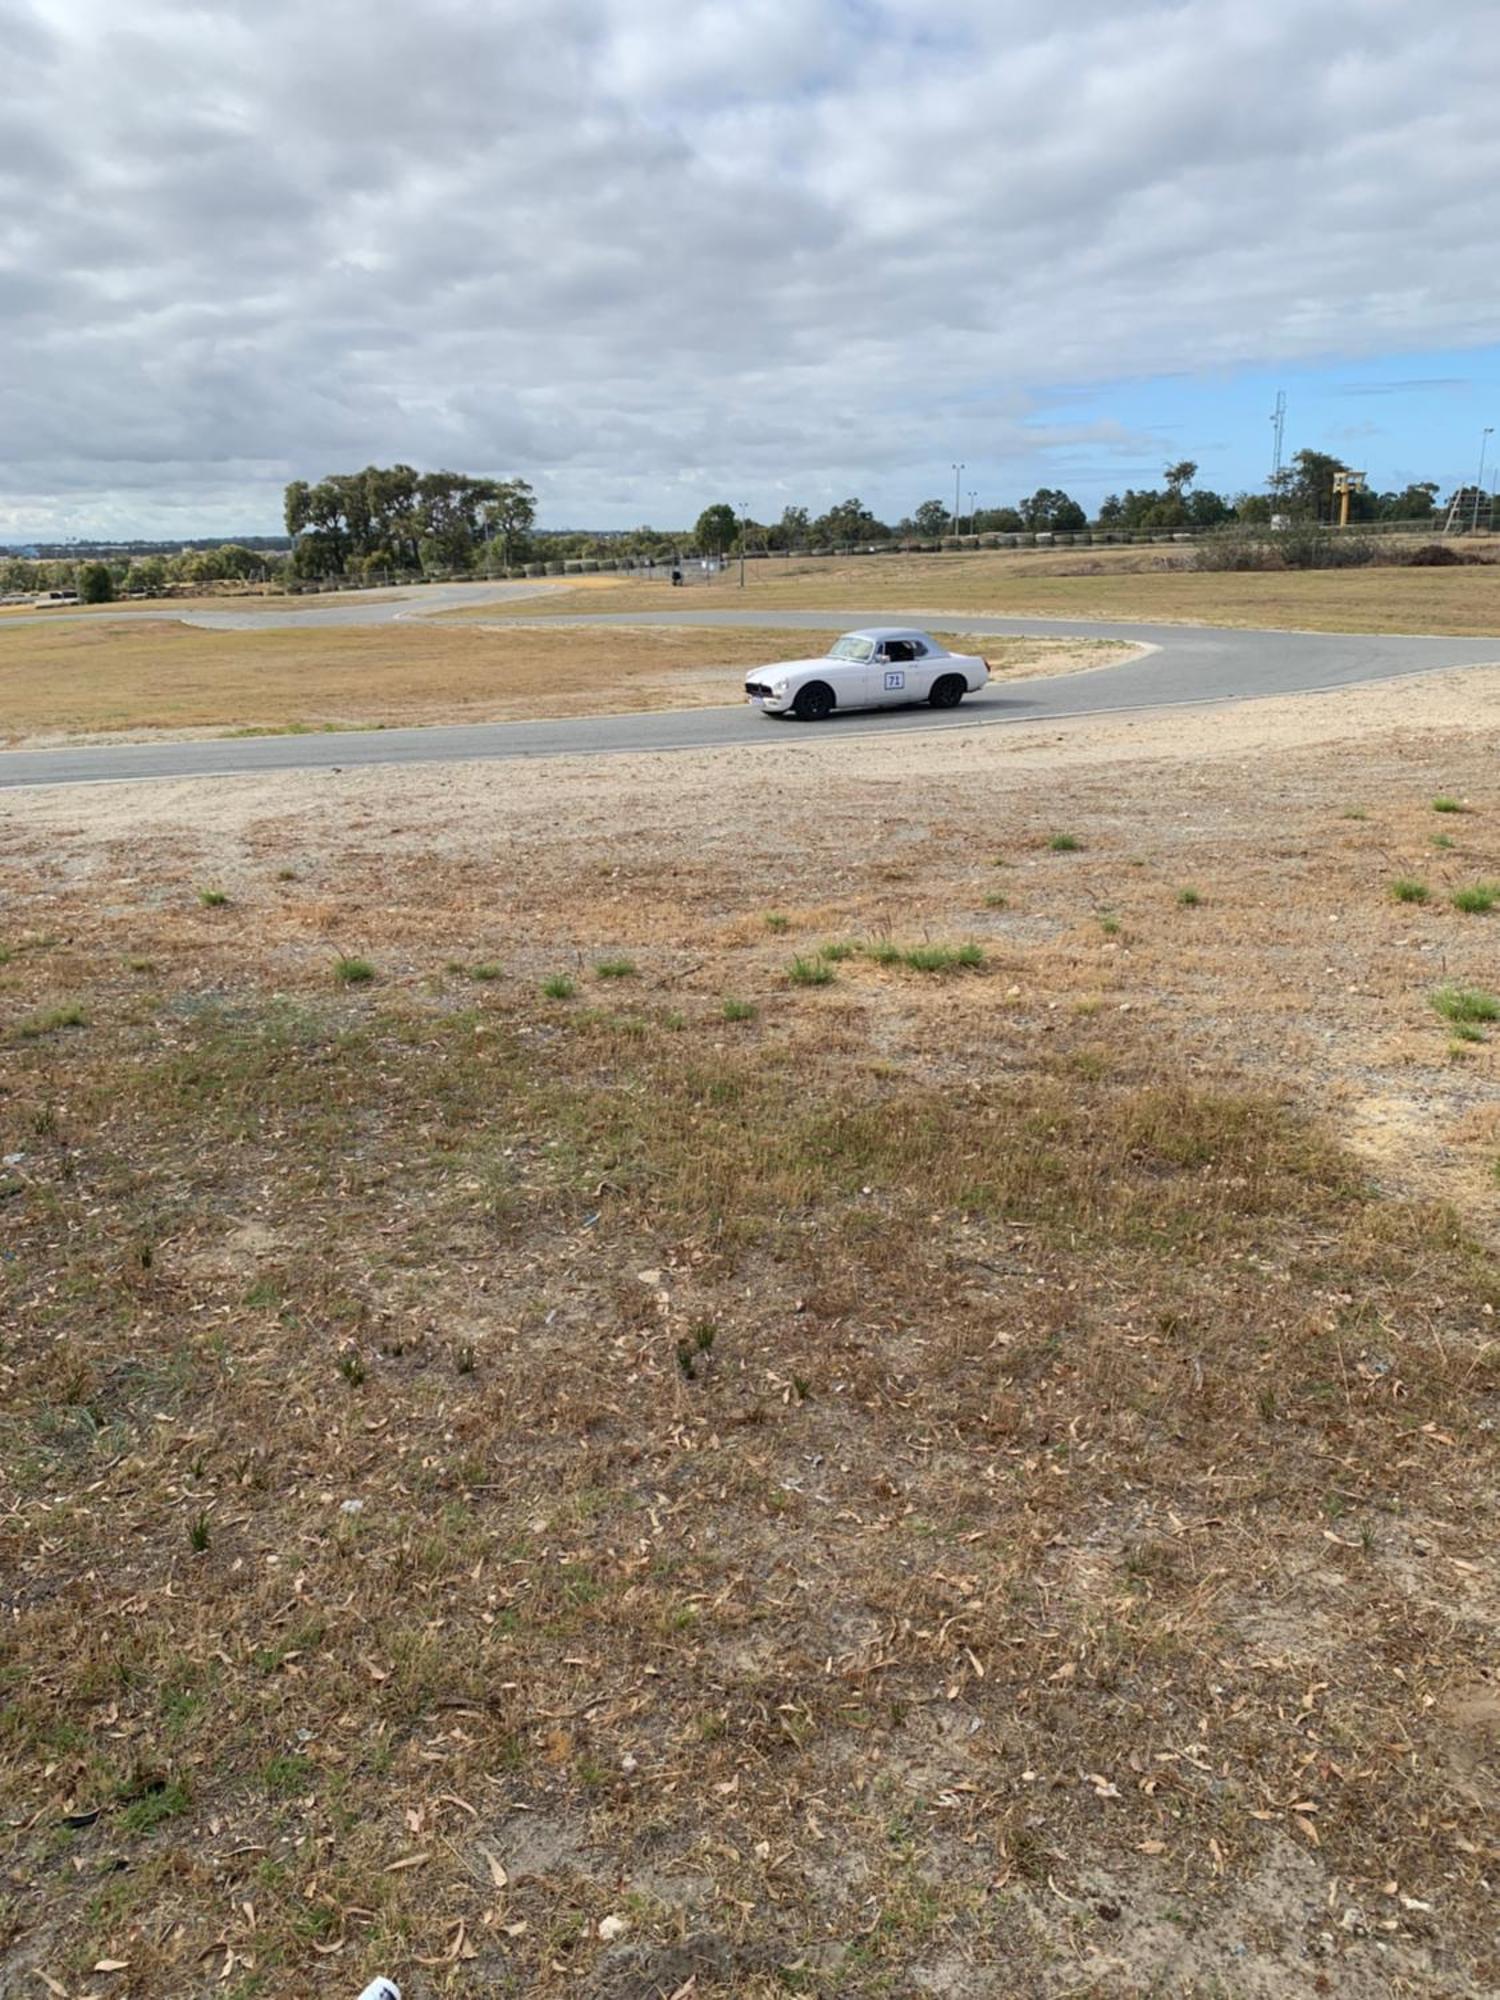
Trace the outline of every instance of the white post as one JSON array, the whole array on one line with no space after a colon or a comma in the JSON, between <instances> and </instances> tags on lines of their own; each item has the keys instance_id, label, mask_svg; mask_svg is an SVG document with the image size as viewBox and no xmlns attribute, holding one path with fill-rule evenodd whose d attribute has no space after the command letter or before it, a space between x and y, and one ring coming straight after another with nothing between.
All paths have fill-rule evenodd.
<instances>
[{"instance_id":1,"label":"white post","mask_svg":"<svg viewBox=\"0 0 1500 2000\"><path fill-rule=\"evenodd\" d=\"M1472 511L1471 532L1477 531L1480 494L1483 487L1484 470L1487 451L1487 441L1493 430L1492 426L1483 428L1481 436L1481 450Z\"/></svg>"}]
</instances>

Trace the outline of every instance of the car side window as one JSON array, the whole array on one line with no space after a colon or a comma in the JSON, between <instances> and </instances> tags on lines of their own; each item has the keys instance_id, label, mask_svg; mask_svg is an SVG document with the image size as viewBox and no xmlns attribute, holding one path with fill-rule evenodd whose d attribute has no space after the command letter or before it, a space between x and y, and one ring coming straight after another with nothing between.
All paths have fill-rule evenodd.
<instances>
[{"instance_id":1,"label":"car side window","mask_svg":"<svg viewBox=\"0 0 1500 2000\"><path fill-rule=\"evenodd\" d=\"M928 649L924 644L918 641L911 641L910 646L910 652L909 656L913 659L919 659L926 656Z\"/></svg>"},{"instance_id":2,"label":"car side window","mask_svg":"<svg viewBox=\"0 0 1500 2000\"><path fill-rule=\"evenodd\" d=\"M914 656L914 650L911 642L902 640L888 642L886 649L886 657L893 662L903 662L911 660Z\"/></svg>"}]
</instances>

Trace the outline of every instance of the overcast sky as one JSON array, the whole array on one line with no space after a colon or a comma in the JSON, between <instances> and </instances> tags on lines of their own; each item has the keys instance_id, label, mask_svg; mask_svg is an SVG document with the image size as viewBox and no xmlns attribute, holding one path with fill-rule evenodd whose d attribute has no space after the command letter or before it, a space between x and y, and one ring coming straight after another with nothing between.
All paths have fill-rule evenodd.
<instances>
[{"instance_id":1,"label":"overcast sky","mask_svg":"<svg viewBox=\"0 0 1500 2000\"><path fill-rule=\"evenodd\" d=\"M0 536L275 531L286 480L391 460L530 478L547 524L684 523L721 497L764 517L857 494L889 518L953 489L952 461L987 505L1056 483L1090 504L1186 455L1225 490L1264 482L1276 386L1289 389L1288 442L1338 450L1386 487L1414 476L1473 478L1482 425L1500 421L1500 39L1493 0L1068 0L616 0L0 0Z\"/></svg>"}]
</instances>

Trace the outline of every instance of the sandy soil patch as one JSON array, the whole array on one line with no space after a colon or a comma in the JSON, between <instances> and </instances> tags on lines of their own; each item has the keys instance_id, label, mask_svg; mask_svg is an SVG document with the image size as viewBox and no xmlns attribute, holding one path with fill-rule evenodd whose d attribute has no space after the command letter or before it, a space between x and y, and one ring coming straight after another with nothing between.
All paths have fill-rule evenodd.
<instances>
[{"instance_id":1,"label":"sandy soil patch","mask_svg":"<svg viewBox=\"0 0 1500 2000\"><path fill-rule=\"evenodd\" d=\"M414 2000L520 1990L542 1999L939 1993L952 2000L1208 1992L1478 2000L1496 1987L1493 1929L1500 1100L1494 1025L1459 1039L1430 1003L1440 986L1495 988L1499 916L1464 915L1450 892L1500 875L1500 670L1475 670L1254 706L852 741L808 731L740 751L60 789L0 797L1 1426L7 1599L0 1985L187 1995L293 1992L341 2000L382 1969Z\"/></svg>"}]
</instances>

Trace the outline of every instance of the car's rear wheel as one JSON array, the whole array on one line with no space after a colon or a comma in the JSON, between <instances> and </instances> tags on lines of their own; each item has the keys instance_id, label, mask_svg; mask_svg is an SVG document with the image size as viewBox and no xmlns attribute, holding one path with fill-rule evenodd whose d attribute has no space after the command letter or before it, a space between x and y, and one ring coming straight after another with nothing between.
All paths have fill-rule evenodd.
<instances>
[{"instance_id":1,"label":"car's rear wheel","mask_svg":"<svg viewBox=\"0 0 1500 2000\"><path fill-rule=\"evenodd\" d=\"M957 707L967 691L967 684L963 676L956 674L945 674L938 679L930 692L929 701L933 707L944 709Z\"/></svg>"},{"instance_id":2,"label":"car's rear wheel","mask_svg":"<svg viewBox=\"0 0 1500 2000\"><path fill-rule=\"evenodd\" d=\"M792 705L794 714L802 721L820 721L826 719L834 710L835 700L833 692L825 683L813 682L802 688L798 693Z\"/></svg>"}]
</instances>

